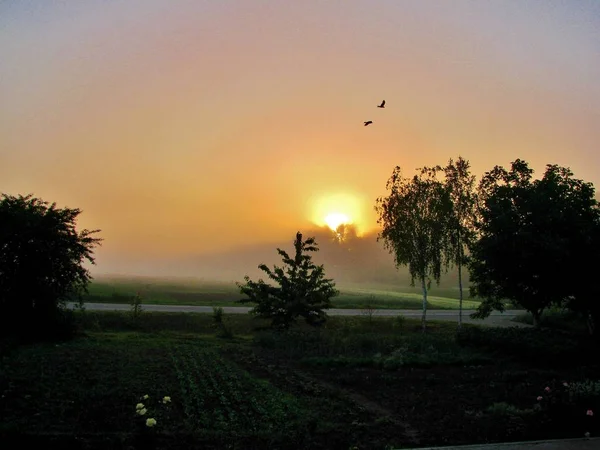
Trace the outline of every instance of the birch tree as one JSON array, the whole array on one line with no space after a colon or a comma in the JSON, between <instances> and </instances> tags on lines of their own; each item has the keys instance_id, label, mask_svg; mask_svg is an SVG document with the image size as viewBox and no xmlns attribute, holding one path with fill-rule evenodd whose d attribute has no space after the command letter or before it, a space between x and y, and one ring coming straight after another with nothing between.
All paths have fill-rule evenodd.
<instances>
[{"instance_id":1,"label":"birch tree","mask_svg":"<svg viewBox=\"0 0 600 450\"><path fill-rule=\"evenodd\" d=\"M456 266L458 272L459 304L458 329L462 328L463 304L464 295L463 282L463 268L467 261L466 250L473 241L475 236L474 226L476 210L476 194L475 190L476 178L470 171L470 165L468 161L459 156L456 161L449 159L448 163L444 168L437 166L432 168L424 167L421 172L427 174L443 173L445 185L449 192L452 207L448 223L445 253L446 253L446 268Z\"/></svg>"},{"instance_id":2,"label":"birch tree","mask_svg":"<svg viewBox=\"0 0 600 450\"><path fill-rule=\"evenodd\" d=\"M433 279L439 284L444 258L444 249L447 245L448 230L451 208L451 201L448 189L437 179L433 171L421 173L410 178L402 177L401 168L396 166L386 185L389 195L377 199L375 209L379 216L378 223L383 227L376 240L384 240L384 247L392 253L397 267L408 265L412 287L418 279L423 292L422 313L422 331L426 331L427 296Z\"/></svg>"}]
</instances>

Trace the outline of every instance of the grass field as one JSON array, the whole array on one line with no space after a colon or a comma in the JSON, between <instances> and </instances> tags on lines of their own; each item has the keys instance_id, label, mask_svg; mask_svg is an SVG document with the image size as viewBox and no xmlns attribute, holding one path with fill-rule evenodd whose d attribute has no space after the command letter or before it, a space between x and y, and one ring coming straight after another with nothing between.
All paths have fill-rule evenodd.
<instances>
[{"instance_id":1,"label":"grass field","mask_svg":"<svg viewBox=\"0 0 600 450\"><path fill-rule=\"evenodd\" d=\"M243 314L223 317L232 338L220 338L211 314L143 313L136 321L126 313L79 311L74 314L83 335L69 342L1 346L0 385L0 448L14 438L22 445L52 445L64 449L143 449L162 448L177 449L258 448L281 449L385 449L583 436L583 432L600 433L599 418L586 416L585 409L600 408L600 384L572 392L584 392L555 419L535 407L537 395L546 395L544 388L559 389L564 380L576 387L578 382L600 379L600 368L581 354L593 355L575 339L529 329L498 329L469 326L457 337L454 323L430 322L428 334L420 334L418 321L381 318L332 317L322 331L301 326L281 335L264 329L264 322ZM144 403L145 415L136 414L136 404ZM147 428L146 419L156 418L156 427ZM172 400L164 405L163 396Z\"/></svg>"},{"instance_id":2,"label":"grass field","mask_svg":"<svg viewBox=\"0 0 600 450\"><path fill-rule=\"evenodd\" d=\"M167 304L213 306L242 306L236 301L242 297L234 282L229 283L210 281L182 280L169 281L169 280L134 278L101 278L91 283L88 294L84 301L104 303L130 303L131 297L139 291L143 297L143 302L147 304ZM333 299L334 307L358 309L369 303L378 309L422 309L422 296L418 289L407 287L402 288L373 285L374 286L340 286L340 295ZM428 296L429 309L459 309L458 289L438 289L432 288L432 295ZM465 299L463 303L463 309L476 309L480 302L470 299ZM468 295L467 289L464 295Z\"/></svg>"}]
</instances>

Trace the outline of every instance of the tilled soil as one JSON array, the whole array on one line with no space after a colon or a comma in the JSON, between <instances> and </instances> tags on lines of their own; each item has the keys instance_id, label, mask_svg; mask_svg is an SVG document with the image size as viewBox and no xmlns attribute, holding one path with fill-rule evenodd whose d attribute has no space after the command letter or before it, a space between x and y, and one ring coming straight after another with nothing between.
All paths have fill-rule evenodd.
<instances>
[{"instance_id":1,"label":"tilled soil","mask_svg":"<svg viewBox=\"0 0 600 450\"><path fill-rule=\"evenodd\" d=\"M314 403L315 413L326 420L339 420L338 426L327 431L343 433L338 440L341 449L346 445L354 445L361 449L371 448L458 445L556 438L579 437L584 434L573 435L573 430L545 429L534 417L494 416L487 409L495 403L505 402L522 409L532 409L537 397L551 381L579 380L600 375L597 370L578 367L558 369L532 368L523 363L507 362L484 366L456 367L403 368L391 371L368 368L339 368L307 367L297 362L281 358L274 352L261 349L255 349L245 354L239 353L229 356L254 375L265 378L283 390L297 394ZM331 410L345 409L348 414L331 417ZM356 415L357 419L346 421Z\"/></svg>"}]
</instances>

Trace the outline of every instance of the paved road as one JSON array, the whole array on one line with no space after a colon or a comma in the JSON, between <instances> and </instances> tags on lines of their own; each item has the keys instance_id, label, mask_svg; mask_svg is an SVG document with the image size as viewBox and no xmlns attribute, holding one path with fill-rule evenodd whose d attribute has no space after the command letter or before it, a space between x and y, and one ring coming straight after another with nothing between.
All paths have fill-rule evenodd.
<instances>
[{"instance_id":1,"label":"paved road","mask_svg":"<svg viewBox=\"0 0 600 450\"><path fill-rule=\"evenodd\" d=\"M437 447L422 448L419 450L595 450L600 449L600 438L590 438L588 439L583 438L579 439L573 439L525 442L507 443L480 445L457 446Z\"/></svg>"},{"instance_id":2,"label":"paved road","mask_svg":"<svg viewBox=\"0 0 600 450\"><path fill-rule=\"evenodd\" d=\"M494 312L487 318L483 320L476 319L472 319L468 316L475 310L463 310L463 322L468 323L481 324L495 326L526 326L526 325L510 321L514 316L522 314L522 311L514 310L508 310L503 313L498 312ZM168 305L159 305L145 304L141 306L145 311L172 312L212 313L214 307L210 306ZM121 311L130 310L131 306L127 304L93 303L85 303L86 310L110 311ZM374 316L393 316L402 315L408 318L421 318L421 311L417 310L402 310L380 309L374 311ZM454 310L431 310L427 312L427 318L431 320L437 320L458 321L458 311ZM328 314L334 316L364 316L365 314L361 309L329 309ZM224 313L233 314L242 314L247 313L252 308L246 307L223 307ZM75 303L70 303L69 306L73 307Z\"/></svg>"}]
</instances>

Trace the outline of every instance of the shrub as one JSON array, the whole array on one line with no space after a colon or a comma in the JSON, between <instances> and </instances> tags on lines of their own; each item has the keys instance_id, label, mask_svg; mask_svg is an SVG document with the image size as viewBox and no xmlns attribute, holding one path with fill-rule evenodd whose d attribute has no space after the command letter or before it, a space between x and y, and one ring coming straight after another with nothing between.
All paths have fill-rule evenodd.
<instances>
[{"instance_id":1,"label":"shrub","mask_svg":"<svg viewBox=\"0 0 600 450\"><path fill-rule=\"evenodd\" d=\"M487 412L493 416L504 417L522 417L531 416L535 413L533 409L520 409L515 406L505 402L497 402L488 407Z\"/></svg>"},{"instance_id":2,"label":"shrub","mask_svg":"<svg viewBox=\"0 0 600 450\"><path fill-rule=\"evenodd\" d=\"M457 342L461 345L483 348L489 351L520 359L532 360L541 363L563 364L567 365L580 362L580 352L587 350L587 342L576 339L574 336L554 330L510 327L506 328L483 327L479 328L471 327L459 330L456 335Z\"/></svg>"},{"instance_id":3,"label":"shrub","mask_svg":"<svg viewBox=\"0 0 600 450\"><path fill-rule=\"evenodd\" d=\"M544 312L540 319L540 326L544 328L548 328L581 334L585 334L588 333L586 322L586 318L580 313L572 311L554 308ZM533 316L529 313L525 313L514 318L513 321L526 324L533 325Z\"/></svg>"},{"instance_id":4,"label":"shrub","mask_svg":"<svg viewBox=\"0 0 600 450\"><path fill-rule=\"evenodd\" d=\"M138 291L135 295L130 298L131 312L131 316L134 323L138 321L138 320L141 316L143 311L142 304L142 297L141 295Z\"/></svg>"},{"instance_id":5,"label":"shrub","mask_svg":"<svg viewBox=\"0 0 600 450\"><path fill-rule=\"evenodd\" d=\"M261 279L256 282L252 281L247 275L244 279L246 284L236 283L242 293L248 297L238 301L242 303L251 302L257 304L250 312L258 317L270 319L272 327L283 330L288 328L302 316L308 325L319 326L325 323L327 316L324 310L331 307L331 298L339 294L333 281L325 278L323 265L317 266L312 261L312 257L306 253L319 251L314 238L309 238L303 241L302 235L299 231L294 242L295 252L294 258L290 257L287 252L278 248L277 252L282 256L284 267L275 266L273 270L269 269L264 263L257 266L279 285L278 287L266 283Z\"/></svg>"},{"instance_id":6,"label":"shrub","mask_svg":"<svg viewBox=\"0 0 600 450\"><path fill-rule=\"evenodd\" d=\"M399 331L404 330L405 325L406 321L406 317L404 315L400 314L396 316L395 316L393 320L393 328Z\"/></svg>"},{"instance_id":7,"label":"shrub","mask_svg":"<svg viewBox=\"0 0 600 450\"><path fill-rule=\"evenodd\" d=\"M78 327L74 315L74 311L61 307L59 307L54 310L49 312L45 317L40 317L36 315L32 316L28 325L32 328L27 334L21 333L20 340L24 342L31 342L44 340L53 341L64 341L72 339L78 332Z\"/></svg>"},{"instance_id":8,"label":"shrub","mask_svg":"<svg viewBox=\"0 0 600 450\"><path fill-rule=\"evenodd\" d=\"M233 332L231 328L227 326L224 322L224 313L222 307L213 307L213 315L214 325L219 329L217 336L220 337L229 339L233 338Z\"/></svg>"},{"instance_id":9,"label":"shrub","mask_svg":"<svg viewBox=\"0 0 600 450\"><path fill-rule=\"evenodd\" d=\"M369 325L372 325L372 319L375 312L377 308L374 295L370 295L367 299L365 303L362 307L361 310L362 314L366 315L367 316L369 321Z\"/></svg>"},{"instance_id":10,"label":"shrub","mask_svg":"<svg viewBox=\"0 0 600 450\"><path fill-rule=\"evenodd\" d=\"M213 318L214 322L218 325L222 324L223 320L223 308L221 307L213 307Z\"/></svg>"},{"instance_id":11,"label":"shrub","mask_svg":"<svg viewBox=\"0 0 600 450\"><path fill-rule=\"evenodd\" d=\"M600 424L598 418L593 413L600 410L600 381L593 381L587 380L582 382L574 382L570 383L565 381L559 382L553 381L539 391L534 408L539 414L538 425L552 434L548 437L557 437L580 436L586 433L597 436L600 432Z\"/></svg>"}]
</instances>

